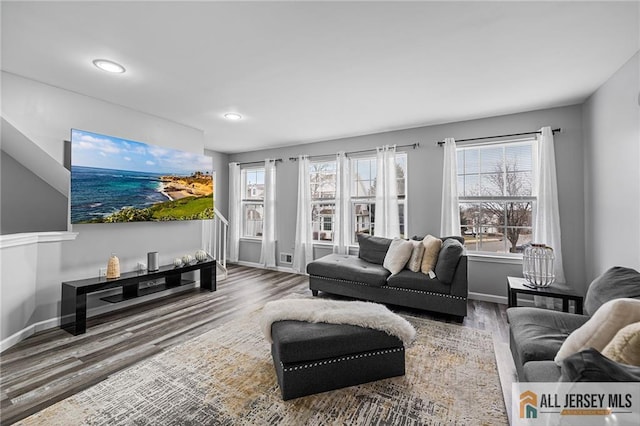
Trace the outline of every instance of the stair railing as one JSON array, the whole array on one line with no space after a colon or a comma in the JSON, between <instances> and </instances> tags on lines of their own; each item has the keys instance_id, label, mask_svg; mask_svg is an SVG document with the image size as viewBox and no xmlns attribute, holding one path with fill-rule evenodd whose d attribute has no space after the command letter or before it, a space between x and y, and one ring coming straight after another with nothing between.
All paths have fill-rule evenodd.
<instances>
[{"instance_id":1,"label":"stair railing","mask_svg":"<svg viewBox=\"0 0 640 426\"><path fill-rule=\"evenodd\" d=\"M204 248L217 262L226 279L227 270L226 265L227 260L228 232L229 223L222 213L214 207L214 219L203 221L203 240Z\"/></svg>"}]
</instances>

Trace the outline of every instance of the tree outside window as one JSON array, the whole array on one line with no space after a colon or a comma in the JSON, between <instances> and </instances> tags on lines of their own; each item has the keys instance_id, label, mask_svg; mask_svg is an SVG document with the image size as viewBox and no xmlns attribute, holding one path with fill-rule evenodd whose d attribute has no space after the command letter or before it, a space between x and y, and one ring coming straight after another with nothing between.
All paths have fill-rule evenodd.
<instances>
[{"instance_id":1,"label":"tree outside window","mask_svg":"<svg viewBox=\"0 0 640 426\"><path fill-rule=\"evenodd\" d=\"M458 172L458 189L462 234L465 239L465 246L472 251L503 253L521 253L525 245L531 242L532 228L532 212L536 198L532 195L533 171L533 140L513 142L506 142L484 146L468 146L457 148Z\"/></svg>"}]
</instances>

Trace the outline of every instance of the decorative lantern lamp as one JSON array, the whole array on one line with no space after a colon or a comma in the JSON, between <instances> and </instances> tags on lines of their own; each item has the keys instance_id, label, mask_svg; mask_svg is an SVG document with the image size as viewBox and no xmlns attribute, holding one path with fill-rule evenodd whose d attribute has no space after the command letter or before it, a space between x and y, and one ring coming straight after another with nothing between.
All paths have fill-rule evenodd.
<instances>
[{"instance_id":1,"label":"decorative lantern lamp","mask_svg":"<svg viewBox=\"0 0 640 426\"><path fill-rule=\"evenodd\" d=\"M530 284L536 287L548 287L555 281L554 262L555 256L552 248L543 244L537 244L533 243L525 249L523 255L523 276Z\"/></svg>"}]
</instances>

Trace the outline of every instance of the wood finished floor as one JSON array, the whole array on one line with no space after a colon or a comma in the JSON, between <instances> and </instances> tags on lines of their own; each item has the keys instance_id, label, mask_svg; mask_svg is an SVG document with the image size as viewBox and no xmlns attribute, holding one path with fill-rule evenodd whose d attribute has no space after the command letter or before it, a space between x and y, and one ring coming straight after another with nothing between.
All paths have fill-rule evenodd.
<instances>
[{"instance_id":1,"label":"wood finished floor","mask_svg":"<svg viewBox=\"0 0 640 426\"><path fill-rule=\"evenodd\" d=\"M218 282L218 291L211 293L194 289L88 319L87 334L73 336L57 328L37 333L0 354L0 424L5 425L11 424L99 382L116 372L142 360L252 311L270 300L275 300L294 292L309 293L307 276L233 265L229 265L228 279ZM508 345L508 330L504 305L471 300L469 304L468 315L461 325L491 332L495 339L498 364L504 356L504 345ZM441 321L452 322L450 318L420 311L390 307L396 311ZM506 372L501 372L501 377L513 374L508 366Z\"/></svg>"}]
</instances>

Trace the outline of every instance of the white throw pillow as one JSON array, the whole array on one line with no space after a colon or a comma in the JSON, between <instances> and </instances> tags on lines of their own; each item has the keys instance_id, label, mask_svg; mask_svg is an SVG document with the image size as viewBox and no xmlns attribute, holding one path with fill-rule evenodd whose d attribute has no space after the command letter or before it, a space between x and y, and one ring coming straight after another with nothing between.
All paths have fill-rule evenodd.
<instances>
[{"instance_id":1,"label":"white throw pillow","mask_svg":"<svg viewBox=\"0 0 640 426\"><path fill-rule=\"evenodd\" d=\"M413 245L411 242L401 239L396 238L391 243L384 259L383 267L388 270L393 274L396 274L404 268L411 256L413 249Z\"/></svg>"},{"instance_id":2,"label":"white throw pillow","mask_svg":"<svg viewBox=\"0 0 640 426\"><path fill-rule=\"evenodd\" d=\"M611 300L600 306L593 316L584 324L579 328L571 333L563 343L554 360L556 364L561 365L562 360L571 355L587 348L593 348L601 352L622 328L630 324L640 321L640 300L628 298L620 298Z\"/></svg>"},{"instance_id":3,"label":"white throw pillow","mask_svg":"<svg viewBox=\"0 0 640 426\"><path fill-rule=\"evenodd\" d=\"M413 248L411 256L406 266L410 270L414 272L420 272L425 248L421 241L409 240L412 244Z\"/></svg>"}]
</instances>

